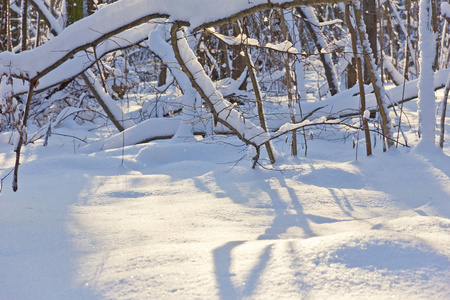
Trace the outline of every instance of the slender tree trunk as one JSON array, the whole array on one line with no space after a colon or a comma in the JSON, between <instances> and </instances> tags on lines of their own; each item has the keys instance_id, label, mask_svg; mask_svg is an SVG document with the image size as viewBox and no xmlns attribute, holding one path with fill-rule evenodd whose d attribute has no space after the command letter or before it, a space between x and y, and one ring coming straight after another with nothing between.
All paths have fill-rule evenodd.
<instances>
[{"instance_id":1,"label":"slender tree trunk","mask_svg":"<svg viewBox=\"0 0 450 300\"><path fill-rule=\"evenodd\" d=\"M443 148L445 140L445 122L447 106L448 98L450 90L450 77L449 75L444 92L444 97L442 103L442 109L441 118L440 129L441 127L440 134L440 147Z\"/></svg>"},{"instance_id":2,"label":"slender tree trunk","mask_svg":"<svg viewBox=\"0 0 450 300\"><path fill-rule=\"evenodd\" d=\"M360 56L358 52L357 39L357 34L352 23L350 16L350 10L349 4L346 4L346 8L345 12L347 25L349 29L351 36L352 44L352 48L356 64L360 92L361 108L361 115L365 137L366 143L366 152L367 156L372 155L371 140L367 117L365 115L366 106L364 85L362 65Z\"/></svg>"},{"instance_id":3,"label":"slender tree trunk","mask_svg":"<svg viewBox=\"0 0 450 300\"><path fill-rule=\"evenodd\" d=\"M411 4L411 0L405 0L406 18L406 31L408 34L408 36L405 36L406 40L405 47L405 59L404 72L404 76L405 80L409 80L409 71L410 57L412 49L410 49L408 41L410 37L409 36L410 29L411 27L410 14Z\"/></svg>"},{"instance_id":4,"label":"slender tree trunk","mask_svg":"<svg viewBox=\"0 0 450 300\"><path fill-rule=\"evenodd\" d=\"M290 61L290 55L285 53L286 57L284 59L285 74L286 82L286 86L288 98L288 104L290 112L291 117L291 121L294 125L296 122L296 112L295 108L293 95L292 90L293 90L291 74ZM283 10L280 10L280 18L282 33L285 40L290 40L287 28ZM297 139L297 131L293 129L292 133L291 152L293 156L298 156Z\"/></svg>"},{"instance_id":5,"label":"slender tree trunk","mask_svg":"<svg viewBox=\"0 0 450 300\"><path fill-rule=\"evenodd\" d=\"M232 46L234 54L234 59L232 60L232 64L231 77L236 80L240 77L242 73L245 70L246 66L245 58L240 54L241 52L241 46L239 45L234 45L236 46ZM240 28L237 23L233 23L233 36L237 36L241 33ZM246 84L243 84L240 88L240 89L245 90Z\"/></svg>"},{"instance_id":6,"label":"slender tree trunk","mask_svg":"<svg viewBox=\"0 0 450 300\"><path fill-rule=\"evenodd\" d=\"M441 1L436 0L432 0L431 3L432 8L430 9L432 10L431 15L431 19L432 25L431 23L432 32L434 33L439 33L439 2ZM440 44L438 43L439 39L439 36L440 35L436 34L435 51L435 57L433 65L433 71L436 72L439 68L439 48Z\"/></svg>"},{"instance_id":7,"label":"slender tree trunk","mask_svg":"<svg viewBox=\"0 0 450 300\"><path fill-rule=\"evenodd\" d=\"M16 157L13 177L12 188L15 193L18 189L18 172L20 163L21 149L23 144L27 142L27 133L26 129L28 117L29 115L32 97L36 83L33 79L29 84L29 89L26 101L24 113L22 119L20 126L22 127L21 130L18 130L20 135L19 140L14 150Z\"/></svg>"},{"instance_id":8,"label":"slender tree trunk","mask_svg":"<svg viewBox=\"0 0 450 300\"><path fill-rule=\"evenodd\" d=\"M358 30L358 32L363 51L365 64L367 70L371 81L373 86L374 91L376 98L381 119L381 126L383 135L389 148L394 145L393 140L391 136L390 123L390 119L388 113L388 103L385 92L384 87L381 81L381 75L378 71L371 52L372 51L368 43L367 39L367 35L365 29L364 21L362 20L360 7L357 2L354 6L355 14L355 18Z\"/></svg>"},{"instance_id":9,"label":"slender tree trunk","mask_svg":"<svg viewBox=\"0 0 450 300\"><path fill-rule=\"evenodd\" d=\"M21 5L21 12L22 16L21 23L21 51L25 51L27 50L28 32L28 0L22 0Z\"/></svg>"},{"instance_id":10,"label":"slender tree trunk","mask_svg":"<svg viewBox=\"0 0 450 300\"><path fill-rule=\"evenodd\" d=\"M1 0L0 15L0 52L5 51L7 50L8 36L7 32L8 24L8 19L9 1L7 0Z\"/></svg>"},{"instance_id":11,"label":"slender tree trunk","mask_svg":"<svg viewBox=\"0 0 450 300\"><path fill-rule=\"evenodd\" d=\"M261 127L267 132L268 132L266 121L260 89L256 76L254 69L254 65L252 60L249 54L247 47L243 46L243 50L244 52L247 65L248 72L252 83L255 95L257 107L258 114ZM275 159L270 141L265 142L265 147L268 154L270 160L272 164L275 163Z\"/></svg>"}]
</instances>

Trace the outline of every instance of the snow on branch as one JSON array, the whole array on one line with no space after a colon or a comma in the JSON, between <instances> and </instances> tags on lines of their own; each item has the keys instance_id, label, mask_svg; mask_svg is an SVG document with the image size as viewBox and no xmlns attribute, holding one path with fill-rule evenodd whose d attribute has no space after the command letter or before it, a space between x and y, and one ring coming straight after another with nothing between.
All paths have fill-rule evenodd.
<instances>
[{"instance_id":1,"label":"snow on branch","mask_svg":"<svg viewBox=\"0 0 450 300\"><path fill-rule=\"evenodd\" d=\"M193 27L206 28L228 23L253 13L273 8L282 9L302 5L311 5L344 2L349 1L323 0L286 0L273 3L263 0L244 1L238 0L229 0L225 3L221 0L198 0L193 3L189 1L181 2L177 0L122 0L107 6L94 14L79 21L66 28L60 35L43 45L32 50L14 54L7 52L0 53L0 66L9 67L8 71L2 68L2 74L11 74L19 78L24 77L28 80L36 81L59 66L79 52L95 46L121 32L157 18L162 18L174 21L181 21Z\"/></svg>"},{"instance_id":2,"label":"snow on branch","mask_svg":"<svg viewBox=\"0 0 450 300\"><path fill-rule=\"evenodd\" d=\"M215 88L213 83L206 73L188 44L183 34L179 29L179 24L174 24L171 31L171 37L172 45L176 59L188 77L192 84L202 97L207 104L216 121L224 125L246 143L254 146L258 149L262 145L270 139L269 134L260 127L250 121L245 119L244 115L235 109L234 105L224 99L222 94Z\"/></svg>"},{"instance_id":3,"label":"snow on branch","mask_svg":"<svg viewBox=\"0 0 450 300\"><path fill-rule=\"evenodd\" d=\"M260 46L258 40L250 38L246 35L242 33L235 37L226 35L219 33L213 28L207 28L206 31L214 36L226 44L230 46L242 45L255 47L260 48L264 48L279 52L293 54L300 54L290 41L285 41L281 43L277 44L268 43L264 46Z\"/></svg>"},{"instance_id":4,"label":"snow on branch","mask_svg":"<svg viewBox=\"0 0 450 300\"><path fill-rule=\"evenodd\" d=\"M57 85L71 80L91 67L95 62L94 56L91 50L87 48L87 50L78 52L71 58L39 79L39 84L34 92L40 92ZM108 53L135 45L147 39L148 33L154 30L158 24L158 19L153 22L145 23L133 28L120 33L104 41L95 48L98 59L102 57ZM15 79L13 86L13 91L15 95L26 93L28 90L28 86L22 79Z\"/></svg>"},{"instance_id":5,"label":"snow on branch","mask_svg":"<svg viewBox=\"0 0 450 300\"><path fill-rule=\"evenodd\" d=\"M321 117L313 120L305 120L299 123L286 123L279 128L274 134L271 138L272 139L278 138L279 137L287 133L307 126L320 125L333 125L340 124L342 120L338 119L328 119L324 116Z\"/></svg>"},{"instance_id":6,"label":"snow on branch","mask_svg":"<svg viewBox=\"0 0 450 300\"><path fill-rule=\"evenodd\" d=\"M55 36L59 35L63 30L63 29L56 19L55 19L51 13L48 8L42 0L31 0L31 2L37 11L39 12L40 16L44 18L52 34Z\"/></svg>"}]
</instances>

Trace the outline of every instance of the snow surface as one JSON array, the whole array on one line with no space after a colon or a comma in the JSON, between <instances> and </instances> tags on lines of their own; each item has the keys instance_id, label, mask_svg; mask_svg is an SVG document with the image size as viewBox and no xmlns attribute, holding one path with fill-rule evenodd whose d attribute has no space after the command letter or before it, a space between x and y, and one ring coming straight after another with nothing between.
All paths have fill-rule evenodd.
<instances>
[{"instance_id":1,"label":"snow surface","mask_svg":"<svg viewBox=\"0 0 450 300\"><path fill-rule=\"evenodd\" d=\"M41 141L25 146L22 158L19 192L10 191L11 176L4 178L0 201L0 299L333 299L449 299L450 292L450 158L438 151L421 154L402 149L381 153L381 147L375 148L375 157L355 159L351 143L334 142L316 139L308 142L308 158L289 158L289 145L280 140L275 140L275 148L281 154L274 170L261 168L251 169L251 156L234 166L241 155L236 145L243 145L236 137L217 137L194 142L165 140L89 154L81 154L75 141L68 137L50 137L49 146L43 147ZM15 156L11 145L2 142L0 146L0 178L4 177L13 165ZM89 141L97 138L94 134L78 128L77 136L86 135ZM0 141L8 141L9 133L2 133ZM67 126L56 130L73 131ZM414 135L410 133L409 141L414 142Z\"/></svg>"},{"instance_id":2,"label":"snow surface","mask_svg":"<svg viewBox=\"0 0 450 300\"><path fill-rule=\"evenodd\" d=\"M164 120L149 120L107 139L79 126L72 126L67 118L62 127L54 130L66 136L52 136L47 147L39 140L24 147L19 177L20 189L16 194L11 191L11 172L15 159L10 133L0 133L0 177L3 189L0 196L0 299L304 299L450 299L450 158L437 149L418 152L405 148L382 153L379 145L373 157L356 159L352 144L315 139L308 142L308 158L290 158L288 144L281 139L273 141L279 155L276 166L266 165L267 157L260 158L263 166L251 170L251 156L236 137L193 138L189 127L178 118ZM170 14L170 20L186 20L194 27L268 1L264 0L194 0L182 2L173 0L122 0L106 7L69 27L56 38L38 48L15 55L3 52L0 57L3 72L33 76L64 57L69 49L82 48L106 33L152 13ZM359 102L352 89L319 103L305 103L304 110L310 111L320 105L333 113ZM227 105L204 73L194 72L205 90L222 106ZM122 33L138 41L144 39L157 25L152 24ZM241 131L262 131L234 114L229 117ZM143 133L148 138L176 135L174 139L124 147L142 141ZM161 33L156 31L149 36L154 48L165 49ZM405 98L417 94L417 81L407 82ZM401 86L387 91L390 101L400 101ZM434 79L435 86L448 78L449 69L439 72ZM88 55L79 53L62 70L71 64L85 60ZM417 142L417 134L412 128L407 134L412 146ZM50 73L41 80L50 86L57 75ZM416 101L404 104L412 107L410 114L416 118ZM76 136L91 142L82 149L80 141L69 136ZM188 69L196 71L195 62L188 59ZM112 47L109 40L100 46L106 51ZM189 56L187 43L183 38L184 56ZM368 97L368 107L375 107L374 97ZM99 15L107 18L110 22L97 22ZM284 0L272 0L273 4L288 2ZM286 124L282 131L294 128ZM8 87L2 86L2 92L9 92ZM262 144L268 136L259 137Z\"/></svg>"}]
</instances>

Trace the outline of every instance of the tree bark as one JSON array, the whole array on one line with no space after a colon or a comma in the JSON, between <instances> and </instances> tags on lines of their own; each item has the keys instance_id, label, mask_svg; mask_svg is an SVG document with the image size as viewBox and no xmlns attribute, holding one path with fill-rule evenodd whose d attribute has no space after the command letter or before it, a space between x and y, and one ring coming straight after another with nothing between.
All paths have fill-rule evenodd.
<instances>
[{"instance_id":1,"label":"tree bark","mask_svg":"<svg viewBox=\"0 0 450 300\"><path fill-rule=\"evenodd\" d=\"M22 5L21 10L22 17L21 22L21 51L25 51L27 50L28 32L28 0L22 0L21 5Z\"/></svg>"}]
</instances>

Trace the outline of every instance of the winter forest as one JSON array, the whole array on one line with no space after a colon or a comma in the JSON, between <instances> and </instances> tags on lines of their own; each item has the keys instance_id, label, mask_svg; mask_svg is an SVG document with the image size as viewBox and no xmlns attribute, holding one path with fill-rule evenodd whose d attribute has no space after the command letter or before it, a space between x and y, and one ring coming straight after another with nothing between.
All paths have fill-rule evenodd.
<instances>
[{"instance_id":1,"label":"winter forest","mask_svg":"<svg viewBox=\"0 0 450 300\"><path fill-rule=\"evenodd\" d=\"M0 0L0 300L40 299L450 299L450 117L446 115L450 84L450 3L446 0L163 0Z\"/></svg>"}]
</instances>

